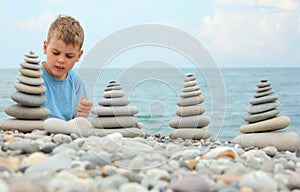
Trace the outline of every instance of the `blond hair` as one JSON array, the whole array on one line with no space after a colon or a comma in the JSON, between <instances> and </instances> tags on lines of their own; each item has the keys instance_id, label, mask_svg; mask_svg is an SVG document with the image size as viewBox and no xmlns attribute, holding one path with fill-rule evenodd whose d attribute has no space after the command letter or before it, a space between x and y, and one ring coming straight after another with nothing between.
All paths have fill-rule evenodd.
<instances>
[{"instance_id":1,"label":"blond hair","mask_svg":"<svg viewBox=\"0 0 300 192\"><path fill-rule=\"evenodd\" d=\"M84 37L84 32L82 27L79 22L72 17L71 16L67 16L59 15L56 19L50 26L48 33L47 41L49 42L53 38L64 41L67 45L71 44L75 46L75 45L79 45L80 49L82 48Z\"/></svg>"}]
</instances>

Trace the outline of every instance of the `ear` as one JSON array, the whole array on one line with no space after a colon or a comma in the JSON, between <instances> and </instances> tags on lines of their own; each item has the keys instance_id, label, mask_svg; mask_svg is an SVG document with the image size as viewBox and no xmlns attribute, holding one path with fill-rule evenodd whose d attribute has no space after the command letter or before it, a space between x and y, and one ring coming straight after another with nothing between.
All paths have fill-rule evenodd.
<instances>
[{"instance_id":1,"label":"ear","mask_svg":"<svg viewBox=\"0 0 300 192\"><path fill-rule=\"evenodd\" d=\"M79 61L83 53L83 50L80 50L76 61L77 63Z\"/></svg>"},{"instance_id":2,"label":"ear","mask_svg":"<svg viewBox=\"0 0 300 192\"><path fill-rule=\"evenodd\" d=\"M48 42L45 40L43 43L43 53L46 54L47 52Z\"/></svg>"}]
</instances>

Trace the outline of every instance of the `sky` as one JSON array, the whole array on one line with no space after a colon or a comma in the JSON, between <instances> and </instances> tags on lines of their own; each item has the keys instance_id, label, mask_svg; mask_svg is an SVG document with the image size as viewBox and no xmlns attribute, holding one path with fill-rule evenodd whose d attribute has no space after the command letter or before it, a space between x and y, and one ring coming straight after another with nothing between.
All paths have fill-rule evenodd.
<instances>
[{"instance_id":1,"label":"sky","mask_svg":"<svg viewBox=\"0 0 300 192\"><path fill-rule=\"evenodd\" d=\"M33 49L43 62L45 56L42 51L42 45L47 35L47 30L51 23L59 14L70 15L77 19L83 27L85 32L84 52L82 61L95 46L108 36L121 30L138 25L155 24L170 26L182 31L193 37L206 48L219 67L300 67L300 1L296 0L216 0L212 1L204 0L191 0L187 1L171 0L113 0L109 1L99 0L45 0L41 1L5 0L0 0L0 21L1 25L0 36L1 45L0 68L17 68L22 61L25 53ZM137 48L129 49L118 55L109 65L113 66L125 67L144 60L161 60L165 62L174 63L179 66L189 66L188 60L176 51L156 46L142 46Z\"/></svg>"}]
</instances>

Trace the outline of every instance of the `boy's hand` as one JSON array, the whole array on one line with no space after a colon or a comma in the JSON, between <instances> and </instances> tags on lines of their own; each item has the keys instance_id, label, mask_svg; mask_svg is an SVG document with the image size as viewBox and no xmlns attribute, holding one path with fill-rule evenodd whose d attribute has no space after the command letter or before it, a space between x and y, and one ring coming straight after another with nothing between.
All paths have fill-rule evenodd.
<instances>
[{"instance_id":1,"label":"boy's hand","mask_svg":"<svg viewBox=\"0 0 300 192\"><path fill-rule=\"evenodd\" d=\"M87 118L89 115L92 108L93 104L92 102L87 100L84 95L80 100L79 104L77 106L77 117L83 117Z\"/></svg>"}]
</instances>

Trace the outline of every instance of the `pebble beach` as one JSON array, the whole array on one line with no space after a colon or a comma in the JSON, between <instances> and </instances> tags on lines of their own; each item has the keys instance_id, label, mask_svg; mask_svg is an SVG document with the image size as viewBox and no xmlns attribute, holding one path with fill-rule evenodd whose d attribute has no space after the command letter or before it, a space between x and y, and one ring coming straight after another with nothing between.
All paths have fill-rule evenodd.
<instances>
[{"instance_id":1,"label":"pebble beach","mask_svg":"<svg viewBox=\"0 0 300 192\"><path fill-rule=\"evenodd\" d=\"M203 140L181 139L171 139L167 137L158 135L151 136L146 134L141 137L127 138L118 133L113 133L106 136L92 136L84 137L74 134L51 134L43 130L36 130L29 133L24 133L16 131L6 131L0 130L0 192L41 191L88 191L92 192L101 191L119 191L123 192L134 191L151 191L155 192L164 191L215 191L228 192L241 191L246 192L265 191L300 191L300 148L294 152L284 151L279 151L274 147L270 146L260 149L253 147L243 148L229 141L224 141L209 139Z\"/></svg>"}]
</instances>

